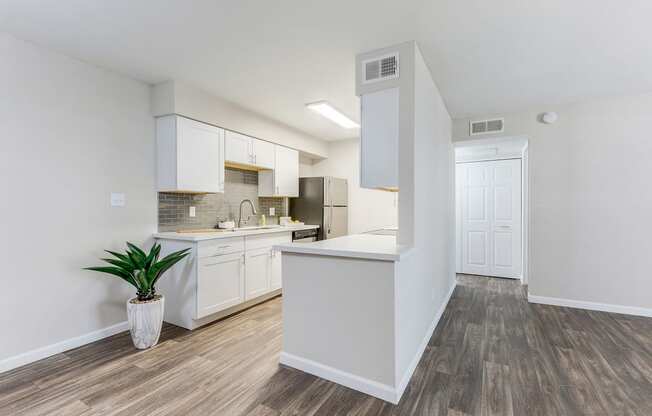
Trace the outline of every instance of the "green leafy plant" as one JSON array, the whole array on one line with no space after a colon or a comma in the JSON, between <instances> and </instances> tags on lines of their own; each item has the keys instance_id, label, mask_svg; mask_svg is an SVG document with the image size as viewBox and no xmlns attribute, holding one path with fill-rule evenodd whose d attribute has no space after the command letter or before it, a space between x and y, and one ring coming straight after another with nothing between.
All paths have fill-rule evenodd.
<instances>
[{"instance_id":1,"label":"green leafy plant","mask_svg":"<svg viewBox=\"0 0 652 416\"><path fill-rule=\"evenodd\" d=\"M169 269L182 259L189 255L190 248L174 252L159 260L161 248L160 244L155 243L147 254L134 244L127 242L127 249L125 253L121 253L105 250L115 258L103 258L102 260L112 265L111 266L95 267L89 267L84 269L109 274L120 278L136 288L138 301L146 301L154 299L156 295L155 285L162 275Z\"/></svg>"}]
</instances>

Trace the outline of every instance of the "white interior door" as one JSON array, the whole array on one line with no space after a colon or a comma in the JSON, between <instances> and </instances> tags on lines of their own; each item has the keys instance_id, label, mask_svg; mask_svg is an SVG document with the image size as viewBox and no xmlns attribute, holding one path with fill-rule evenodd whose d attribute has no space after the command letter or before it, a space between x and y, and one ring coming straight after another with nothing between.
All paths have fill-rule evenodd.
<instances>
[{"instance_id":1,"label":"white interior door","mask_svg":"<svg viewBox=\"0 0 652 416\"><path fill-rule=\"evenodd\" d=\"M458 165L459 207L458 211L461 216L461 265L463 273L502 277L519 278L522 272L522 251L521 166L521 159L466 163Z\"/></svg>"}]
</instances>

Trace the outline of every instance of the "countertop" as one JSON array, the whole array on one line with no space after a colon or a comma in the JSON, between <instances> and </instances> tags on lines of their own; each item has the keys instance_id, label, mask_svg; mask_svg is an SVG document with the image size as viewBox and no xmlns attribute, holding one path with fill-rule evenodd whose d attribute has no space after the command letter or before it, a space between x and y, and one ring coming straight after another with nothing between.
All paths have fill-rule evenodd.
<instances>
[{"instance_id":1,"label":"countertop","mask_svg":"<svg viewBox=\"0 0 652 416\"><path fill-rule=\"evenodd\" d=\"M329 256L340 257L359 258L386 261L399 261L407 255L410 248L396 244L396 236L386 235L362 234L356 234L332 239L318 241L310 243L294 243L274 246L275 248L283 252Z\"/></svg>"},{"instance_id":2,"label":"countertop","mask_svg":"<svg viewBox=\"0 0 652 416\"><path fill-rule=\"evenodd\" d=\"M254 235L267 234L283 232L290 232L300 230L315 229L320 227L317 225L299 225L297 226L273 226L269 228L249 229L242 229L234 231L220 231L200 233L187 233L169 232L155 233L153 236L158 239L179 240L186 241L202 241L216 239Z\"/></svg>"}]
</instances>

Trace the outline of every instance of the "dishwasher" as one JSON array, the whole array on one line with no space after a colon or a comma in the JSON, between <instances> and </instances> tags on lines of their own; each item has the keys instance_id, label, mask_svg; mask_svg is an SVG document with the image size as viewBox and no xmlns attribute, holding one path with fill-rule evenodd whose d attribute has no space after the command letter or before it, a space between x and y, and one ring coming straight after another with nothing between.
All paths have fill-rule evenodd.
<instances>
[{"instance_id":1,"label":"dishwasher","mask_svg":"<svg viewBox=\"0 0 652 416\"><path fill-rule=\"evenodd\" d=\"M317 241L319 236L319 229L308 229L306 230L298 230L293 232L292 237L292 243L308 243Z\"/></svg>"}]
</instances>

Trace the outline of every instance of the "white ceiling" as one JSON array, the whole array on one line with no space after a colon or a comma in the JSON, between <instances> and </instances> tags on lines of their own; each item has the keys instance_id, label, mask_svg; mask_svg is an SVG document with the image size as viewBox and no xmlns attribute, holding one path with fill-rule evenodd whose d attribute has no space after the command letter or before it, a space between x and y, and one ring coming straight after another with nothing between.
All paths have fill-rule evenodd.
<instances>
[{"instance_id":1,"label":"white ceiling","mask_svg":"<svg viewBox=\"0 0 652 416\"><path fill-rule=\"evenodd\" d=\"M343 129L304 108L304 104L325 99L354 119L359 120L358 100L354 93L354 54L412 39L417 40L453 117L545 107L554 111L554 105L599 96L652 91L652 48L648 45L652 35L652 2L641 0L549 0L545 1L493 0L422 1L345 0L240 0L236 1L202 0L0 0L0 29L83 60L153 83L173 79L188 82L247 108L311 134L329 140L356 137L358 131Z\"/></svg>"}]
</instances>

